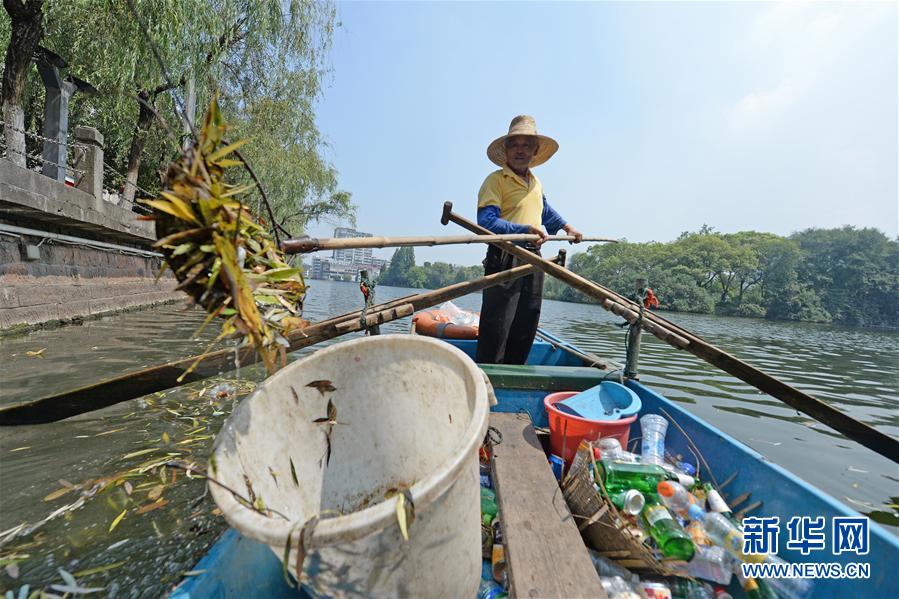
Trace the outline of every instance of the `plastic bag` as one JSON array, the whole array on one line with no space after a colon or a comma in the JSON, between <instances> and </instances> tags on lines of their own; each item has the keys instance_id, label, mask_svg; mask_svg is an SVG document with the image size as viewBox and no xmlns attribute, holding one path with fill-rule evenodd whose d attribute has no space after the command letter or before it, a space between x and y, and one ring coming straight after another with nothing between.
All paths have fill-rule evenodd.
<instances>
[{"instance_id":1,"label":"plastic bag","mask_svg":"<svg viewBox=\"0 0 899 599\"><path fill-rule=\"evenodd\" d=\"M436 308L446 317L446 321L457 325L470 326L479 326L480 317L478 313L462 309L457 306L451 301L447 301Z\"/></svg>"}]
</instances>

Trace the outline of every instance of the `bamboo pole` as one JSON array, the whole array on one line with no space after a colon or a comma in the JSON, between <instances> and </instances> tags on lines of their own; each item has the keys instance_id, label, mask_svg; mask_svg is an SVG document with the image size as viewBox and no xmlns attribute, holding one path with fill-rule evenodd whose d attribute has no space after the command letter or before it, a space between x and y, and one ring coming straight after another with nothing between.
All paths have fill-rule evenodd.
<instances>
[{"instance_id":1,"label":"bamboo pole","mask_svg":"<svg viewBox=\"0 0 899 599\"><path fill-rule=\"evenodd\" d=\"M639 321L644 329L679 349L683 349L834 429L883 456L899 464L899 440L855 419L810 395L791 386L721 350L697 336L654 313L646 311L641 322L637 317L638 306L629 299L619 294L547 260L523 248L507 242L494 242L495 246L563 281L583 293L599 300L601 306L625 317L632 324ZM445 202L441 222L445 225L451 221L474 233L489 234L488 230L452 212L452 202Z\"/></svg>"},{"instance_id":2,"label":"bamboo pole","mask_svg":"<svg viewBox=\"0 0 899 599\"><path fill-rule=\"evenodd\" d=\"M540 239L540 235L530 234L508 234L502 235L414 236L410 237L388 237L384 236L341 238L302 238L288 239L281 243L282 250L287 254L309 253L314 251L365 248L375 248L417 246L429 246L482 243L489 243L499 240L513 242L532 242ZM584 237L581 242L618 242L615 239L600 237ZM573 242L575 238L569 235L548 236L547 241L566 241Z\"/></svg>"},{"instance_id":3,"label":"bamboo pole","mask_svg":"<svg viewBox=\"0 0 899 599\"><path fill-rule=\"evenodd\" d=\"M197 355L126 374L94 384L34 400L0 408L0 426L36 424L53 422L198 380L214 376L237 367L250 365L258 361L258 354L251 346L240 350L224 349L209 353L183 381L178 380L196 360ZM430 291L403 297L373 306L366 311L367 326L383 324L450 300L528 275L536 271L532 265L523 265L510 270ZM360 309L313 324L290 335L288 351L294 351L348 333L362 330Z\"/></svg>"}]
</instances>

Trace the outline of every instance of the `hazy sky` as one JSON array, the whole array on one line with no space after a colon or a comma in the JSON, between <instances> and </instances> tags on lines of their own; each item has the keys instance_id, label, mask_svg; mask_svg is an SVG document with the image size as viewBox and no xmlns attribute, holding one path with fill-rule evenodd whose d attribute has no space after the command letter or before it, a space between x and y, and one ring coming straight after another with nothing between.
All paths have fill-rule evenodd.
<instances>
[{"instance_id":1,"label":"hazy sky","mask_svg":"<svg viewBox=\"0 0 899 599\"><path fill-rule=\"evenodd\" d=\"M536 116L539 131L558 140L561 149L549 162L535 169L551 202L564 217L586 234L640 241L667 241L706 223L723 232L754 230L785 234L811 227L874 226L895 238L899 224L897 189L897 53L897 8L894 2L783 2L411 3L339 2L338 13L343 26L335 32L331 80L318 109L318 125L331 146L326 155L339 171L341 188L351 191L358 206L358 229L380 235L458 234L459 227L439 225L442 202L451 199L459 212L474 219L477 192L485 176L495 168L484 153L489 142L507 131L511 117L524 112ZM483 259L484 247L416 248L416 259L473 264ZM310 234L330 237L333 222L310 227ZM388 258L394 250L379 250L375 254Z\"/></svg>"}]
</instances>

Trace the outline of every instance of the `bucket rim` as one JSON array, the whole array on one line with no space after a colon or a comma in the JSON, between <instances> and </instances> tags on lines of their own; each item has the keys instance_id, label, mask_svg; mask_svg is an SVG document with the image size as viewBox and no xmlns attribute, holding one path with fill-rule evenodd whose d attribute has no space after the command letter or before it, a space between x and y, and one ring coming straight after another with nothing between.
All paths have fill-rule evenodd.
<instances>
[{"instance_id":1,"label":"bucket rim","mask_svg":"<svg viewBox=\"0 0 899 599\"><path fill-rule=\"evenodd\" d=\"M562 411L556 408L554 404L580 393L579 391L558 391L545 396L543 401L545 409L553 414L582 423L591 425L602 424L624 425L633 423L637 418L639 413L612 421L601 421L588 419L568 413ZM566 397L557 397L565 394Z\"/></svg>"},{"instance_id":2,"label":"bucket rim","mask_svg":"<svg viewBox=\"0 0 899 599\"><path fill-rule=\"evenodd\" d=\"M441 340L422 336L402 334L386 334L345 341L319 350L294 362L265 380L251 395L243 400L223 425L216 438L210 460L217 456L230 420L249 407L254 399L279 376L287 376L291 369L327 354L346 350L347 346L374 345L390 340L410 345L425 345L438 348L470 374L474 384L474 409L468 425L448 457L426 476L415 482L409 490L417 511L421 511L440 497L454 484L466 462L475 454L487 431L489 404L486 377L473 361L461 350ZM304 522L290 521L275 516L267 517L243 505L231 493L215 484L208 484L211 495L230 525L243 535L274 547L284 547L289 534L294 547L298 542ZM358 511L343 515L323 518L317 523L306 549L319 548L340 543L352 542L392 526L397 526L395 498L391 497Z\"/></svg>"}]
</instances>

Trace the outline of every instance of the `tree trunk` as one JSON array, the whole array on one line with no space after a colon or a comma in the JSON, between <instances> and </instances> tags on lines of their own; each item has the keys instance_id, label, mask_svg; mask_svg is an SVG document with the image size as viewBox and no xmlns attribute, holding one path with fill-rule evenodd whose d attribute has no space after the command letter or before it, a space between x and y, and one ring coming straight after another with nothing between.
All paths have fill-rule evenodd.
<instances>
[{"instance_id":1,"label":"tree trunk","mask_svg":"<svg viewBox=\"0 0 899 599\"><path fill-rule=\"evenodd\" d=\"M42 21L43 0L3 0L4 7L11 20L11 35L5 58L0 95L2 102L5 140L9 160L22 167L26 166L24 123L24 111L21 103L27 74L33 54L43 34Z\"/></svg>"},{"instance_id":2,"label":"tree trunk","mask_svg":"<svg viewBox=\"0 0 899 599\"><path fill-rule=\"evenodd\" d=\"M128 164L124 194L125 204L129 205L134 202L142 152L145 144L148 131L153 121L154 114L146 104L150 102L150 93L145 90L140 90L138 96L142 100L139 104L139 112L138 121L134 131L128 157Z\"/></svg>"}]
</instances>

